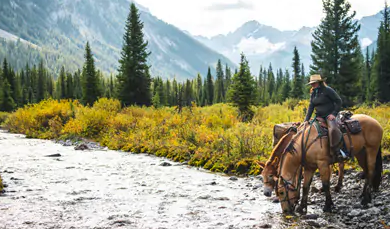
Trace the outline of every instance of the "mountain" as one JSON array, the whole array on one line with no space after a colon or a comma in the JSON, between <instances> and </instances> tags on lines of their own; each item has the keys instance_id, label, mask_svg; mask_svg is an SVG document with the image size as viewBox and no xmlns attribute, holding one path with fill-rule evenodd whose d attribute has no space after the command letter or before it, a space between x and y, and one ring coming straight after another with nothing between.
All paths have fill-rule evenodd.
<instances>
[{"instance_id":1,"label":"mountain","mask_svg":"<svg viewBox=\"0 0 390 229\"><path fill-rule=\"evenodd\" d=\"M62 65L73 71L82 67L83 61L84 47L87 39L90 43L98 68L107 73L115 72L118 66L126 18L129 12L130 4L129 0L33 0L1 0L0 9L0 36L8 40L20 40L24 45L33 44L35 48L39 48L47 63L54 63L55 66L50 66L56 73ZM154 76L158 75L164 78L171 78L175 76L179 80L196 77L198 72L205 76L209 65L214 72L218 59L232 67L237 67L229 59L198 41L188 34L175 27L153 16L148 9L136 3L140 11L142 20L144 24L144 34L149 43L151 72Z\"/></svg>"},{"instance_id":2,"label":"mountain","mask_svg":"<svg viewBox=\"0 0 390 229\"><path fill-rule=\"evenodd\" d=\"M199 36L195 36L196 39L209 47L214 49L227 57L236 63L239 63L239 55L242 51L246 54L251 68L252 74L257 75L259 71L260 65L268 68L269 64L272 64L273 69L279 68L292 70L293 47L296 46L300 54L301 61L305 66L306 72L308 72L311 61L311 48L312 34L316 28L314 27L303 27L296 31L281 31L270 26L264 25L256 21L248 21L234 31L224 35L218 35L210 38ZM382 16L381 11L378 14L360 19L361 30L359 32L359 37L361 42L362 48L369 47L370 49L375 46L378 30Z\"/></svg>"}]
</instances>

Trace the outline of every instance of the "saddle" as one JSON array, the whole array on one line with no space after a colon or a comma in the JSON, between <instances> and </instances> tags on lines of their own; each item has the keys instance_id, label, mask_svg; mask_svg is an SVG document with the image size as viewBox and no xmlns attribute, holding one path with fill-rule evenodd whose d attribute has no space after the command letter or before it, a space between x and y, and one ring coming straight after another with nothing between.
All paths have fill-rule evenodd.
<instances>
[{"instance_id":1,"label":"saddle","mask_svg":"<svg viewBox=\"0 0 390 229\"><path fill-rule=\"evenodd\" d=\"M336 122L340 130L344 133L356 134L360 133L362 129L360 124L358 120L351 118L353 114L351 111L340 111L337 116L336 118ZM316 120L318 123L321 131L327 132L328 128L328 127L327 123L325 119L321 117L316 117Z\"/></svg>"},{"instance_id":2,"label":"saddle","mask_svg":"<svg viewBox=\"0 0 390 229\"><path fill-rule=\"evenodd\" d=\"M344 133L357 134L361 132L362 130L361 126L358 120L351 118L353 114L351 111L340 111L336 118L336 121L339 127L342 131Z\"/></svg>"}]
</instances>

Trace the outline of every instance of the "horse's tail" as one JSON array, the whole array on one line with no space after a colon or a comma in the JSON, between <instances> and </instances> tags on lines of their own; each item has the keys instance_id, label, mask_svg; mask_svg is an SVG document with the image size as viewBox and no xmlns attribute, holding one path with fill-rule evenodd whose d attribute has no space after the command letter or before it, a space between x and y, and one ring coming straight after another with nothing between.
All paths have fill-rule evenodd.
<instances>
[{"instance_id":1,"label":"horse's tail","mask_svg":"<svg viewBox=\"0 0 390 229\"><path fill-rule=\"evenodd\" d=\"M381 147L380 145L376 158L375 171L373 181L373 187L374 191L378 191L379 189L380 184L382 179L383 166L382 159L382 154Z\"/></svg>"}]
</instances>

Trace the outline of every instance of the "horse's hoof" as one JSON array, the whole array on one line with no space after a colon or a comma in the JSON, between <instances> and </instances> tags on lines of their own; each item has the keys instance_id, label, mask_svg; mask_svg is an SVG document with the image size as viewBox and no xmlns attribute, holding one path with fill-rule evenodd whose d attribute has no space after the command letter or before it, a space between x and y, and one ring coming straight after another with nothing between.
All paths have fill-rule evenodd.
<instances>
[{"instance_id":1,"label":"horse's hoof","mask_svg":"<svg viewBox=\"0 0 390 229\"><path fill-rule=\"evenodd\" d=\"M363 198L361 201L361 206L362 204L365 208L368 204L369 202L370 204L371 200L367 198Z\"/></svg>"},{"instance_id":2,"label":"horse's hoof","mask_svg":"<svg viewBox=\"0 0 390 229\"><path fill-rule=\"evenodd\" d=\"M332 211L330 206L326 206L323 208L323 212L331 213Z\"/></svg>"},{"instance_id":3,"label":"horse's hoof","mask_svg":"<svg viewBox=\"0 0 390 229\"><path fill-rule=\"evenodd\" d=\"M336 186L335 187L335 192L338 193L340 192L341 188L342 187L338 185Z\"/></svg>"},{"instance_id":4,"label":"horse's hoof","mask_svg":"<svg viewBox=\"0 0 390 229\"><path fill-rule=\"evenodd\" d=\"M299 214L307 213L307 207L301 206L303 205L298 205L296 208L296 212L301 213Z\"/></svg>"}]
</instances>

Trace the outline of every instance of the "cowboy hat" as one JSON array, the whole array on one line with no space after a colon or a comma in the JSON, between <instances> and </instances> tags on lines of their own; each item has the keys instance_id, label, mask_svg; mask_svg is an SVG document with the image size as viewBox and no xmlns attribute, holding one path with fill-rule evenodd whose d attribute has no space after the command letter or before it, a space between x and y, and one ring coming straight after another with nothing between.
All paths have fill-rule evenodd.
<instances>
[{"instance_id":1,"label":"cowboy hat","mask_svg":"<svg viewBox=\"0 0 390 229\"><path fill-rule=\"evenodd\" d=\"M317 74L313 75L312 76L311 74L309 83L306 84L309 85L317 82L321 82L325 81L326 78L322 78L321 75Z\"/></svg>"}]
</instances>

